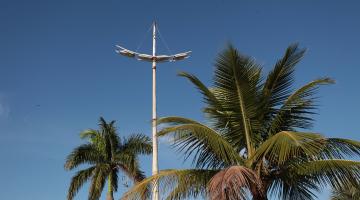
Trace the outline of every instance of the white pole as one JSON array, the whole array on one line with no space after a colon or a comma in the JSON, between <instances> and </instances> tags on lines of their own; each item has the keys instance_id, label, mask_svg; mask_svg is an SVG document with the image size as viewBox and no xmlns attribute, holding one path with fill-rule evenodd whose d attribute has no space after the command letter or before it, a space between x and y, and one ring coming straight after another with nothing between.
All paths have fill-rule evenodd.
<instances>
[{"instance_id":1,"label":"white pole","mask_svg":"<svg viewBox=\"0 0 360 200\"><path fill-rule=\"evenodd\" d=\"M154 22L153 27L153 50L152 73L152 82L153 80L152 89L152 139L153 149L152 170L152 175L156 175L158 172L158 142L156 134L157 134L157 128L156 121L157 117L156 110L156 57L155 59L156 53L156 22ZM159 182L155 181L152 190L152 200L158 200L159 198L159 188L158 183Z\"/></svg>"},{"instance_id":2,"label":"white pole","mask_svg":"<svg viewBox=\"0 0 360 200\"><path fill-rule=\"evenodd\" d=\"M153 24L153 41L152 64L152 82L153 80L152 89L152 142L153 148L152 171L152 175L155 175L159 173L158 166L158 147L157 130L157 126L156 122L157 118L156 109L156 63L157 59L156 54L156 21ZM151 55L144 54L142 57L141 54L124 48L120 46L116 46L120 49L115 52L128 57L137 58L140 60L150 61L148 59ZM168 62L173 61L181 60L187 58L190 52L186 52L180 54L170 55L166 61ZM157 180L153 182L152 195L152 200L159 200L159 186ZM145 59L142 58L145 55Z\"/></svg>"}]
</instances>

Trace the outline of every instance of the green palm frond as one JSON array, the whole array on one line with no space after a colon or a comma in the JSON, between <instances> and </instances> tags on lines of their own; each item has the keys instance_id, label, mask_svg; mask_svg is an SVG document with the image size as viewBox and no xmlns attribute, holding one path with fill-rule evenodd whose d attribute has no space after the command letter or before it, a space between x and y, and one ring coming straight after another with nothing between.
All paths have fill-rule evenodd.
<instances>
[{"instance_id":1,"label":"green palm frond","mask_svg":"<svg viewBox=\"0 0 360 200\"><path fill-rule=\"evenodd\" d=\"M111 158L115 156L117 149L120 146L121 142L120 138L116 133L117 131L115 126L115 122L114 120L109 123L106 122L104 118L100 117L99 123L100 129L103 135L104 141L106 144L105 146L106 150L106 154L107 158Z\"/></svg>"},{"instance_id":2,"label":"green palm frond","mask_svg":"<svg viewBox=\"0 0 360 200\"><path fill-rule=\"evenodd\" d=\"M350 157L359 156L360 156L360 142L348 139L336 138L327 138L325 139L326 143L326 147L325 145L323 152L319 155L319 158L330 159L345 159Z\"/></svg>"},{"instance_id":3,"label":"green palm frond","mask_svg":"<svg viewBox=\"0 0 360 200\"><path fill-rule=\"evenodd\" d=\"M296 129L294 128L302 128L306 129L311 127L312 123L312 118L309 117L309 114L314 114L313 110L316 108L314 95L319 87L320 85L324 85L334 83L333 79L327 78L322 78L313 81L305 85L293 93L286 99L284 103L281 107L276 113L274 117L271 122L268 132L269 136L280 131L291 131Z\"/></svg>"},{"instance_id":4,"label":"green palm frond","mask_svg":"<svg viewBox=\"0 0 360 200\"><path fill-rule=\"evenodd\" d=\"M96 130L92 129L88 129L86 130L81 132L80 134L80 138L83 139L90 139L90 143L91 142L93 138L101 138L101 133L100 133Z\"/></svg>"},{"instance_id":5,"label":"green palm frond","mask_svg":"<svg viewBox=\"0 0 360 200\"><path fill-rule=\"evenodd\" d=\"M221 103L218 100L211 90L204 85L197 77L191 74L184 72L180 72L178 75L186 78L194 84L197 88L203 95L204 99L208 106L210 106L215 109L221 111L222 109Z\"/></svg>"},{"instance_id":6,"label":"green palm frond","mask_svg":"<svg viewBox=\"0 0 360 200\"><path fill-rule=\"evenodd\" d=\"M175 121L179 121L182 125L177 125L170 127L165 128L159 131L158 135L161 136L172 134L173 138L174 146L178 148L178 150L184 152L187 159L190 155L194 155L194 160L196 167L202 168L204 167L217 168L223 166L228 166L234 164L238 164L243 163L243 160L228 142L223 138L214 130L209 127L199 123L195 123L191 120L183 118L175 117L171 117L158 120L161 122L165 121L174 123ZM190 122L185 124L184 122Z\"/></svg>"},{"instance_id":7,"label":"green palm frond","mask_svg":"<svg viewBox=\"0 0 360 200\"><path fill-rule=\"evenodd\" d=\"M167 117L159 118L157 121L158 126L159 125L164 125L162 124L169 125L174 125L191 124L200 124L200 123L194 120L187 118L185 118L177 116L171 116Z\"/></svg>"},{"instance_id":8,"label":"green palm frond","mask_svg":"<svg viewBox=\"0 0 360 200\"><path fill-rule=\"evenodd\" d=\"M229 123L230 116L223 106L222 102L218 100L214 93L215 88L210 88L206 87L204 83L203 83L195 76L191 74L189 74L185 72L182 72L178 75L186 78L193 83L203 96L204 102L206 103L206 107L203 110L206 115L211 123L212 121L215 128L220 130L225 128L230 127L230 129L233 129Z\"/></svg>"},{"instance_id":9,"label":"green palm frond","mask_svg":"<svg viewBox=\"0 0 360 200\"><path fill-rule=\"evenodd\" d=\"M87 130L81 132L80 134L80 138L83 139L88 139L89 142L94 145L97 149L103 153L107 152L106 151L105 146L106 146L105 142L103 138L103 134L100 132L96 130L91 129L87 129Z\"/></svg>"},{"instance_id":10,"label":"green palm frond","mask_svg":"<svg viewBox=\"0 0 360 200\"><path fill-rule=\"evenodd\" d=\"M171 200L202 196L206 195L206 186L211 177L218 171L212 170L188 169L186 170L162 170L157 174L145 179L141 182L137 184L123 195L122 200L139 200L143 198L142 194L148 190L151 185L155 182L159 184L160 193L164 195L171 191L167 199Z\"/></svg>"},{"instance_id":11,"label":"green palm frond","mask_svg":"<svg viewBox=\"0 0 360 200\"><path fill-rule=\"evenodd\" d=\"M203 98L206 104L206 106L203 110L207 117L209 121L214 127L215 129L220 130L226 130L225 134L226 139L234 146L237 152L240 152L246 146L243 142L245 137L244 135L240 135L240 137L236 137L235 135L238 129L238 128L233 127L239 125L231 123L232 115L230 115L234 112L228 112L230 111L223 106L225 106L222 100L224 98L217 99L217 96L221 96L219 92L216 92L220 95L215 96L216 90L221 90L218 88L207 88L196 76L189 74L185 72L181 72L179 75L188 79L194 84L203 95ZM220 132L221 134L224 132Z\"/></svg>"},{"instance_id":12,"label":"green palm frond","mask_svg":"<svg viewBox=\"0 0 360 200\"><path fill-rule=\"evenodd\" d=\"M215 66L214 87L213 91L218 100L223 103L224 112L226 112L230 115L228 123L235 129L229 132L232 135L226 135L232 142L240 146L246 146L246 151L248 155L251 155L253 150L253 143L259 140L259 135L255 134L260 127L258 121L256 120L257 112L257 108L259 104L258 99L260 80L260 74L261 70L260 66L256 64L254 60L239 54L237 50L231 46L230 46L218 56ZM239 141L240 135L245 140ZM221 121L221 125L223 125L223 121ZM219 117L215 115L214 118Z\"/></svg>"},{"instance_id":13,"label":"green palm frond","mask_svg":"<svg viewBox=\"0 0 360 200\"><path fill-rule=\"evenodd\" d=\"M137 159L135 155L136 154L124 152L119 152L119 154L118 152L114 158L114 163L116 163L116 165L126 165L126 168L130 171L135 171L138 166Z\"/></svg>"},{"instance_id":14,"label":"green palm frond","mask_svg":"<svg viewBox=\"0 0 360 200\"><path fill-rule=\"evenodd\" d=\"M282 131L274 135L261 144L257 149L252 159L251 157L252 162L262 162L263 158L267 160L278 165L281 165L290 160L295 159L304 155L310 156L314 155L318 155L323 149L324 145L320 145L319 141L324 138L321 135L312 133L306 133L286 131Z\"/></svg>"},{"instance_id":15,"label":"green palm frond","mask_svg":"<svg viewBox=\"0 0 360 200\"><path fill-rule=\"evenodd\" d=\"M281 106L284 102L290 95L292 90L292 86L294 82L294 73L296 64L301 60L306 50L299 48L297 44L294 44L288 47L283 57L277 61L274 68L269 73L266 79L262 88L260 99L261 103L258 110L259 120L263 125L264 133L262 130L263 137L267 137L266 127L269 126L266 124L271 123L272 119L277 112L279 106Z\"/></svg>"},{"instance_id":16,"label":"green palm frond","mask_svg":"<svg viewBox=\"0 0 360 200\"><path fill-rule=\"evenodd\" d=\"M69 187L67 196L67 200L72 200L78 191L82 186L82 185L90 179L93 174L94 170L95 172L96 167L89 167L89 168L82 170L78 171L75 176L73 176Z\"/></svg>"},{"instance_id":17,"label":"green palm frond","mask_svg":"<svg viewBox=\"0 0 360 200\"><path fill-rule=\"evenodd\" d=\"M177 184L175 188L170 192L166 199L169 200L174 200L189 199L199 197L205 198L207 196L206 193L207 187L206 187L210 180L216 173L218 171L208 170L187 170L180 173L178 173L176 179L177 177Z\"/></svg>"},{"instance_id":18,"label":"green palm frond","mask_svg":"<svg viewBox=\"0 0 360 200\"><path fill-rule=\"evenodd\" d=\"M92 176L92 180L90 185L89 194L89 200L97 200L100 198L103 188L104 188L107 177L109 174L109 166L103 165L99 166L98 165L94 171L94 175Z\"/></svg>"},{"instance_id":19,"label":"green palm frond","mask_svg":"<svg viewBox=\"0 0 360 200\"><path fill-rule=\"evenodd\" d=\"M65 163L65 169L70 170L71 170L82 164L94 164L105 161L104 160L104 158L99 150L92 144L83 144L85 145L81 145L73 150L68 156Z\"/></svg>"},{"instance_id":20,"label":"green palm frond","mask_svg":"<svg viewBox=\"0 0 360 200\"><path fill-rule=\"evenodd\" d=\"M264 97L264 102L268 108L274 108L282 104L286 98L287 99L291 92L291 88L294 81L294 72L296 64L301 60L304 55L305 51L304 49L299 49L298 44L294 44L289 46L286 51L284 55L276 64L274 68L268 75L263 87L262 93L263 99Z\"/></svg>"},{"instance_id":21,"label":"green palm frond","mask_svg":"<svg viewBox=\"0 0 360 200\"><path fill-rule=\"evenodd\" d=\"M335 188L341 188L341 186L346 184L350 182L351 183L356 180L360 180L360 162L356 161L339 159L333 159L331 160L318 160L305 162L298 165L292 166L291 170L300 175L305 176L311 176L313 181L324 186L329 185Z\"/></svg>"},{"instance_id":22,"label":"green palm frond","mask_svg":"<svg viewBox=\"0 0 360 200\"><path fill-rule=\"evenodd\" d=\"M273 180L273 184L269 190L269 195L273 197L277 197L277 199L281 199L302 200L313 200L317 199L317 194L314 192L320 192L320 186L309 177L304 176L300 176L296 174L292 173L283 173L282 175Z\"/></svg>"},{"instance_id":23,"label":"green palm frond","mask_svg":"<svg viewBox=\"0 0 360 200\"><path fill-rule=\"evenodd\" d=\"M140 168L138 158L133 154L121 153L116 156L115 161L116 166L120 168L122 172L123 172L129 177L135 181L133 182L138 182L144 179L145 178L144 173L138 168Z\"/></svg>"},{"instance_id":24,"label":"green palm frond","mask_svg":"<svg viewBox=\"0 0 360 200\"><path fill-rule=\"evenodd\" d=\"M122 150L126 152L131 152L137 154L142 154L147 155L151 153L152 151L152 145L151 138L142 134L137 134L133 135L129 136L131 137L125 138L123 140Z\"/></svg>"},{"instance_id":25,"label":"green palm frond","mask_svg":"<svg viewBox=\"0 0 360 200\"><path fill-rule=\"evenodd\" d=\"M356 200L360 199L360 182L358 181L355 183L349 183L345 185L342 185L341 188L337 189L333 189L331 195L331 200Z\"/></svg>"}]
</instances>

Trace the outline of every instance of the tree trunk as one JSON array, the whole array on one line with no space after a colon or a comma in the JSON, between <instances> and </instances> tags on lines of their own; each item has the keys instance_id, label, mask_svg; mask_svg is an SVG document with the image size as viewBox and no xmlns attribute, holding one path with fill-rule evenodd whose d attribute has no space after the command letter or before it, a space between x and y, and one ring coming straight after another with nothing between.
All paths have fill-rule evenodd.
<instances>
[{"instance_id":1,"label":"tree trunk","mask_svg":"<svg viewBox=\"0 0 360 200\"><path fill-rule=\"evenodd\" d=\"M112 192L108 192L106 196L106 200L114 200L113 195L113 193Z\"/></svg>"},{"instance_id":2,"label":"tree trunk","mask_svg":"<svg viewBox=\"0 0 360 200\"><path fill-rule=\"evenodd\" d=\"M266 195L264 196L253 196L253 200L268 200L267 196Z\"/></svg>"},{"instance_id":3,"label":"tree trunk","mask_svg":"<svg viewBox=\"0 0 360 200\"><path fill-rule=\"evenodd\" d=\"M267 195L267 189L263 189L263 188L261 189L252 187L250 190L252 194L253 197L252 200L268 200Z\"/></svg>"},{"instance_id":4,"label":"tree trunk","mask_svg":"<svg viewBox=\"0 0 360 200\"><path fill-rule=\"evenodd\" d=\"M111 173L108 177L108 191L106 196L106 200L114 200L113 193L112 181L111 176L112 178Z\"/></svg>"}]
</instances>

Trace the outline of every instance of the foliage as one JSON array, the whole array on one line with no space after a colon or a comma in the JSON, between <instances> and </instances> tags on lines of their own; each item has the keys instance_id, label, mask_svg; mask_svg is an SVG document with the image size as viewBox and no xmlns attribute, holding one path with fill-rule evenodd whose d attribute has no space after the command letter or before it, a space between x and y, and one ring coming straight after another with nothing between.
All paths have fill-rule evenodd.
<instances>
[{"instance_id":1,"label":"foliage","mask_svg":"<svg viewBox=\"0 0 360 200\"><path fill-rule=\"evenodd\" d=\"M99 121L99 130L90 129L82 132L80 135L81 138L89 141L85 144L81 145L73 150L68 156L65 163L65 170L72 170L80 166L85 164L88 168L80 170L73 176L69 188L67 198L68 200L72 200L78 191L86 181L91 181L90 186L88 200L98 200L107 180L108 184L108 193L107 199L113 199L113 192L118 190L118 175L119 171L123 172L135 182L139 182L145 178L145 177L139 166L138 155L143 154L150 154L152 151L151 140L146 136L139 134L122 139L116 134L115 121L108 123L101 117Z\"/></svg>"},{"instance_id":2,"label":"foliage","mask_svg":"<svg viewBox=\"0 0 360 200\"><path fill-rule=\"evenodd\" d=\"M344 184L341 188L335 189L332 191L331 200L356 200L360 199L360 185L359 180L355 183L349 183L345 185Z\"/></svg>"},{"instance_id":3,"label":"foliage","mask_svg":"<svg viewBox=\"0 0 360 200\"><path fill-rule=\"evenodd\" d=\"M295 67L306 52L295 44L288 47L282 58L277 61L274 67L266 77L262 77L260 65L250 58L239 53L234 47L230 46L219 55L215 63L215 69L212 86L208 87L195 76L184 72L179 75L186 78L199 90L203 97L205 104L203 111L207 120L207 125L182 117L166 117L158 120L158 123L168 125L159 132L158 136L171 136L175 148L184 153L186 159L193 157L194 169L182 170L168 170L162 171L156 176L151 177L140 183L125 194L123 199L138 199L136 195L141 189L157 180L159 184L165 182L167 187L163 187L163 194L170 194L167 199L180 199L186 197L196 197L201 195L205 198L223 200L227 199L234 200L249 199L264 200L271 196L277 199L311 200L316 198L315 193L327 185L337 189L349 182L360 179L360 162L345 159L360 155L360 143L352 140L337 138L327 138L319 134L307 131L313 126L313 116L316 112L317 104L316 94L320 86L335 83L331 78L320 78L312 81L297 89L293 89Z\"/></svg>"}]
</instances>

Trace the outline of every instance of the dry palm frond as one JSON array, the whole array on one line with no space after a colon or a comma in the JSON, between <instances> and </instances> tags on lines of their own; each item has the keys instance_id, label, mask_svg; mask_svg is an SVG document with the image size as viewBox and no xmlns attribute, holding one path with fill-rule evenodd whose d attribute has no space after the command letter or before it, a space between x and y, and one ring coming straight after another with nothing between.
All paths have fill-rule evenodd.
<instances>
[{"instance_id":1,"label":"dry palm frond","mask_svg":"<svg viewBox=\"0 0 360 200\"><path fill-rule=\"evenodd\" d=\"M260 177L256 173L256 172L248 168L241 166L233 166L222 170L212 177L208 186L209 196L211 200L243 200L247 199L247 191L251 191L251 193L263 194L262 183Z\"/></svg>"}]
</instances>

